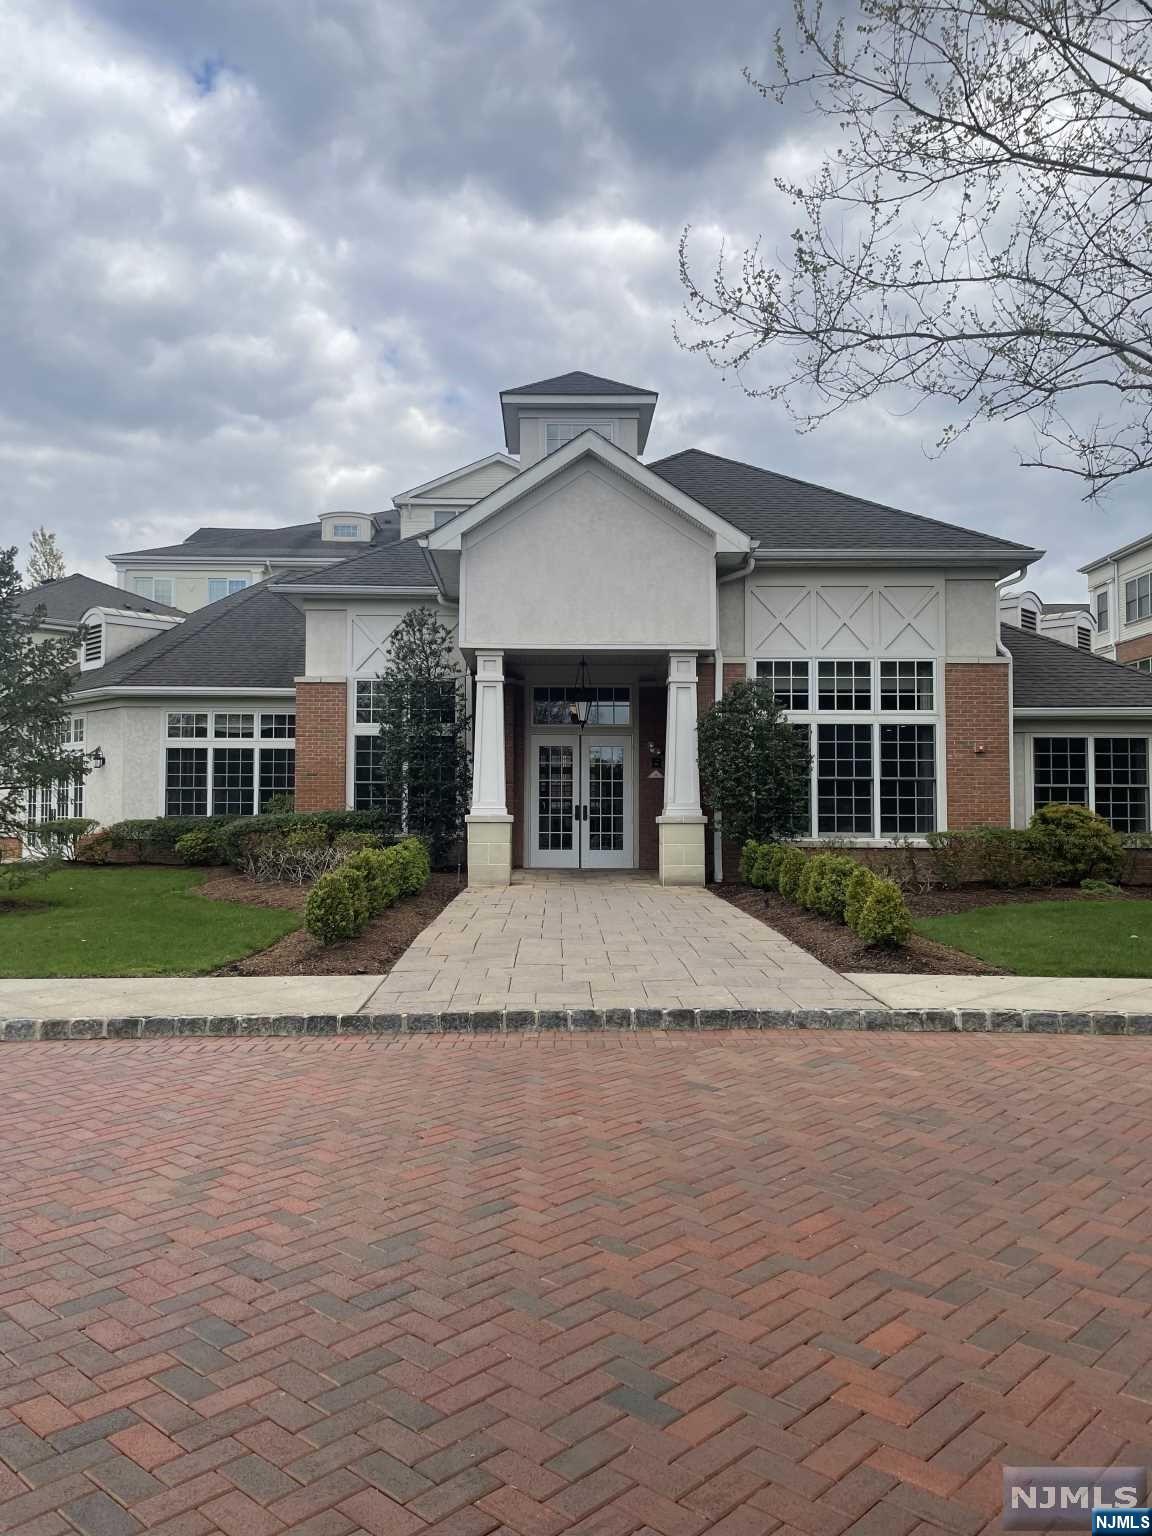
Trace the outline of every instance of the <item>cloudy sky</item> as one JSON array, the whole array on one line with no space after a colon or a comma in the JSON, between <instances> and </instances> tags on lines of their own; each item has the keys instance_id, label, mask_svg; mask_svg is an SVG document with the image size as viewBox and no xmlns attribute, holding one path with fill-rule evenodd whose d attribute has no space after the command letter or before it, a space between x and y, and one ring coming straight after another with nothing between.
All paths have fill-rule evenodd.
<instances>
[{"instance_id":1,"label":"cloudy sky","mask_svg":"<svg viewBox=\"0 0 1152 1536\"><path fill-rule=\"evenodd\" d=\"M798 437L779 406L748 399L672 337L681 306L675 243L687 223L700 261L712 259L720 239L778 247L795 221L771 181L816 163L821 123L768 105L742 82L741 67L767 72L774 27L792 8L750 0L262 0L0 0L0 534L22 545L39 522L57 530L71 568L109 578L104 552L176 541L198 525L273 526L336 508L379 509L397 491L499 447L498 389L578 367L660 390L650 457L695 445L1050 549L1039 578L1048 598L1081 594L1078 563L1146 530L1148 486L1131 483L1100 507L1083 507L1075 481L1017 468L1016 444L1002 427L970 434L940 463L926 455L938 423L869 407Z\"/></svg>"}]
</instances>

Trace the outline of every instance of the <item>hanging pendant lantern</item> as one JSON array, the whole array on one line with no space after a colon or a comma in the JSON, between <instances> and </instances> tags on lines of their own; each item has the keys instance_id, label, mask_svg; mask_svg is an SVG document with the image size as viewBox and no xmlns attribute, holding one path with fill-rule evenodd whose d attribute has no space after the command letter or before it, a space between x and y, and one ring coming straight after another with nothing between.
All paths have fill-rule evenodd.
<instances>
[{"instance_id":1,"label":"hanging pendant lantern","mask_svg":"<svg viewBox=\"0 0 1152 1536\"><path fill-rule=\"evenodd\" d=\"M590 715L593 699L593 694L590 682L590 674L586 659L582 656L577 668L570 709L572 721L582 729L586 726Z\"/></svg>"}]
</instances>

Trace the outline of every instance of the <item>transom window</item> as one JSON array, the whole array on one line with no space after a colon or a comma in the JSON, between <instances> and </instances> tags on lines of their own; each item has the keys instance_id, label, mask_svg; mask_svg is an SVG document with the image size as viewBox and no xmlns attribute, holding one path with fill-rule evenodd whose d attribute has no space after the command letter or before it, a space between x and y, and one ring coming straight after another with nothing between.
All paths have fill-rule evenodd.
<instances>
[{"instance_id":1,"label":"transom window","mask_svg":"<svg viewBox=\"0 0 1152 1536\"><path fill-rule=\"evenodd\" d=\"M355 686L355 718L357 723L362 724L379 723L384 700L384 683L374 680L358 680Z\"/></svg>"},{"instance_id":2,"label":"transom window","mask_svg":"<svg viewBox=\"0 0 1152 1536\"><path fill-rule=\"evenodd\" d=\"M809 663L805 661L774 661L757 661L757 678L771 684L777 705L783 710L804 711L809 710Z\"/></svg>"},{"instance_id":3,"label":"transom window","mask_svg":"<svg viewBox=\"0 0 1152 1536\"><path fill-rule=\"evenodd\" d=\"M220 713L215 714L213 718L213 732L216 737L231 738L249 738L254 736L254 715L250 713Z\"/></svg>"},{"instance_id":4,"label":"transom window","mask_svg":"<svg viewBox=\"0 0 1152 1536\"><path fill-rule=\"evenodd\" d=\"M172 738L206 738L208 734L208 713L188 712L170 712L167 717L167 735Z\"/></svg>"},{"instance_id":5,"label":"transom window","mask_svg":"<svg viewBox=\"0 0 1152 1536\"><path fill-rule=\"evenodd\" d=\"M1149 754L1147 737L1061 737L1034 737L1033 742L1033 799L1036 810L1051 802L1086 805L1109 821L1116 831L1123 833L1141 833L1149 831Z\"/></svg>"},{"instance_id":6,"label":"transom window","mask_svg":"<svg viewBox=\"0 0 1152 1536\"><path fill-rule=\"evenodd\" d=\"M631 688L625 686L597 686L589 690L592 695L587 724L594 726L628 726L631 722ZM573 708L577 697L575 688L570 686L542 686L533 688L533 724L538 725L571 725L573 721Z\"/></svg>"},{"instance_id":7,"label":"transom window","mask_svg":"<svg viewBox=\"0 0 1152 1536\"><path fill-rule=\"evenodd\" d=\"M290 739L295 737L296 717L295 712L274 712L260 714L260 736L264 739Z\"/></svg>"},{"instance_id":8,"label":"transom window","mask_svg":"<svg viewBox=\"0 0 1152 1536\"><path fill-rule=\"evenodd\" d=\"M214 602L247 588L250 582L245 578L208 578L208 602Z\"/></svg>"},{"instance_id":9,"label":"transom window","mask_svg":"<svg viewBox=\"0 0 1152 1536\"><path fill-rule=\"evenodd\" d=\"M545 452L549 453L588 430L592 430L614 443L617 439L617 423L614 419L581 418L569 418L562 420L545 422Z\"/></svg>"},{"instance_id":10,"label":"transom window","mask_svg":"<svg viewBox=\"0 0 1152 1536\"><path fill-rule=\"evenodd\" d=\"M870 710L872 706L871 662L866 661L822 661L817 662L818 674L818 709L842 711Z\"/></svg>"},{"instance_id":11,"label":"transom window","mask_svg":"<svg viewBox=\"0 0 1152 1536\"><path fill-rule=\"evenodd\" d=\"M931 712L934 708L934 663L928 660L880 661L880 706L881 710L918 711Z\"/></svg>"},{"instance_id":12,"label":"transom window","mask_svg":"<svg viewBox=\"0 0 1152 1536\"><path fill-rule=\"evenodd\" d=\"M332 537L343 539L359 539L361 535L361 528L359 524L351 523L333 523L332 528Z\"/></svg>"}]
</instances>

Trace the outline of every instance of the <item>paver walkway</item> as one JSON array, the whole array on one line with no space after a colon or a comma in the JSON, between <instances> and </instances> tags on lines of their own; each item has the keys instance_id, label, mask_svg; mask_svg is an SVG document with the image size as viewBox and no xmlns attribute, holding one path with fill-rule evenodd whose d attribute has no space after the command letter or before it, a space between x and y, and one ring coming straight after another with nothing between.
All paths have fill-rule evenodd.
<instances>
[{"instance_id":1,"label":"paver walkway","mask_svg":"<svg viewBox=\"0 0 1152 1536\"><path fill-rule=\"evenodd\" d=\"M564 1036L373 1043L284 1041L30 1046L4 1053L5 1197L0 1207L0 1530L27 1536L356 1536L969 1536L998 1529L1000 1463L1147 1464L1152 1453L1152 1061L1145 1041L1000 1037L750 1035Z\"/></svg>"},{"instance_id":2,"label":"paver walkway","mask_svg":"<svg viewBox=\"0 0 1152 1536\"><path fill-rule=\"evenodd\" d=\"M468 890L458 895L415 941L372 997L374 1008L647 1006L666 1007L766 1007L872 1005L868 994L759 921L701 888L661 887L653 878L565 878L552 875L545 879L523 878L503 891Z\"/></svg>"}]
</instances>

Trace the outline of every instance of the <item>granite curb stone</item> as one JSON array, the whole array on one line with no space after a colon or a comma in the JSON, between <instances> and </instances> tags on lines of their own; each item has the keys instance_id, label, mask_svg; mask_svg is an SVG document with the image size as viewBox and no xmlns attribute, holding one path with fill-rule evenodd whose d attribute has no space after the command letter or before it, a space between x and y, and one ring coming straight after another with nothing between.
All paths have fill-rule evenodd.
<instances>
[{"instance_id":1,"label":"granite curb stone","mask_svg":"<svg viewBox=\"0 0 1152 1536\"><path fill-rule=\"evenodd\" d=\"M64 1019L0 1018L0 1042L68 1042L216 1038L373 1036L449 1032L488 1034L600 1031L709 1032L719 1030L768 1030L791 1029L867 1031L1066 1034L1111 1036L1152 1036L1152 1015L1137 1013L1009 1009L793 1008L620 1008L454 1009L441 1012L396 1012L307 1015L136 1016Z\"/></svg>"}]
</instances>

